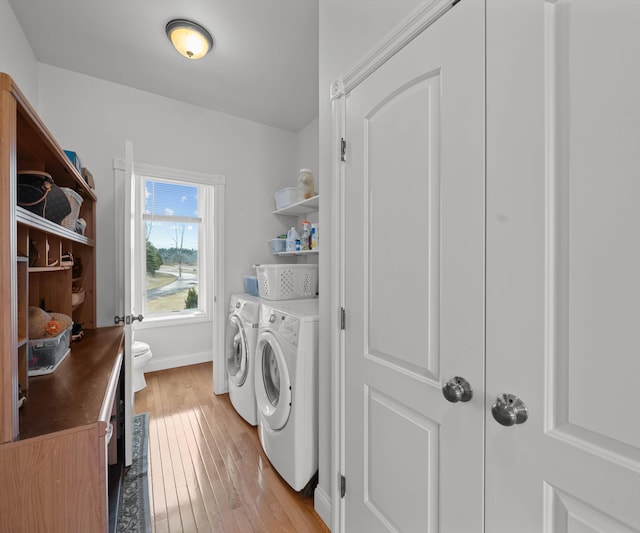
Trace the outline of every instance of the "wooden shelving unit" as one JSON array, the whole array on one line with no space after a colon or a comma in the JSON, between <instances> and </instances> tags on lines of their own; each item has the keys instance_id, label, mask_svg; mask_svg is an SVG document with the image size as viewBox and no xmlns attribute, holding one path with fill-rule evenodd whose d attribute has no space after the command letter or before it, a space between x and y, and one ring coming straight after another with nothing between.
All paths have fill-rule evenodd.
<instances>
[{"instance_id":1,"label":"wooden shelving unit","mask_svg":"<svg viewBox=\"0 0 640 533\"><path fill-rule=\"evenodd\" d=\"M0 501L0 531L26 532L37 531L63 532L70 531L107 532L109 522L107 441L113 413L119 418L119 406L123 397L123 328L97 328L95 277L96 195L69 160L59 145L10 77L0 72L0 273L0 306L2 319L0 323L0 472L6 481ZM29 307L36 307L70 316L75 323L81 323L86 335L81 343L72 343L70 355L49 376L29 377ZM17 173L24 170L44 171L52 176L56 185L73 189L82 199L79 216L87 222L83 236L17 205ZM72 290L74 286L83 288L84 302L72 305ZM124 441L121 431L117 441Z\"/></svg>"}]
</instances>

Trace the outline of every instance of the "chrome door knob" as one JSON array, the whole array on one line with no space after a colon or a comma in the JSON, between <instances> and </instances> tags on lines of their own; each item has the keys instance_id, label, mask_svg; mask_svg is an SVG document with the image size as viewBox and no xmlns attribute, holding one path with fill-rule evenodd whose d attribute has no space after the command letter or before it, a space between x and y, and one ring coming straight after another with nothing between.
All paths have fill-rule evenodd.
<instances>
[{"instance_id":1,"label":"chrome door knob","mask_svg":"<svg viewBox=\"0 0 640 533\"><path fill-rule=\"evenodd\" d=\"M445 398L452 403L462 402L466 402L471 399L473 394L472 389L468 381L462 377L456 376L450 380L443 386L442 391Z\"/></svg>"},{"instance_id":2,"label":"chrome door knob","mask_svg":"<svg viewBox=\"0 0 640 533\"><path fill-rule=\"evenodd\" d=\"M497 422L505 426L510 426L524 423L528 418L528 410L523 401L513 394L503 393L497 397L496 401L492 406L492 415Z\"/></svg>"}]
</instances>

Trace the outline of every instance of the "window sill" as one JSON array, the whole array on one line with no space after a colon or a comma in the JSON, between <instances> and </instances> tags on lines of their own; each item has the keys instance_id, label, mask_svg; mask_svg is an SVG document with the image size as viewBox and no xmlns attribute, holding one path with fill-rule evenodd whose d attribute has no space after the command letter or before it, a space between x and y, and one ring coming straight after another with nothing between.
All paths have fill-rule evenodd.
<instances>
[{"instance_id":1,"label":"window sill","mask_svg":"<svg viewBox=\"0 0 640 533\"><path fill-rule=\"evenodd\" d=\"M201 313L193 313L191 314L182 313L174 315L162 315L146 316L143 321L136 325L136 329L148 329L162 327L167 327L201 323L212 322L212 318L211 314Z\"/></svg>"}]
</instances>

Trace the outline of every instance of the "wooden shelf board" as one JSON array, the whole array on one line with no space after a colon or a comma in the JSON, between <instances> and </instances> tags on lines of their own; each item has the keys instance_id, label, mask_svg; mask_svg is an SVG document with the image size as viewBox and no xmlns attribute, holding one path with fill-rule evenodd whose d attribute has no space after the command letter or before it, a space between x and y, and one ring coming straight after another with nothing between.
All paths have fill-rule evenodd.
<instances>
[{"instance_id":1,"label":"wooden shelf board","mask_svg":"<svg viewBox=\"0 0 640 533\"><path fill-rule=\"evenodd\" d=\"M19 206L16 206L16 216L17 222L35 229L41 230L68 240L71 240L91 247L95 247L95 241L61 226L35 214Z\"/></svg>"},{"instance_id":2,"label":"wooden shelf board","mask_svg":"<svg viewBox=\"0 0 640 533\"><path fill-rule=\"evenodd\" d=\"M71 342L71 352L53 374L29 378L29 389L28 400L20 411L20 440L55 432L97 423L102 410L102 403L109 385L111 374L117 359L122 354L121 345L124 329L118 326L85 330L82 342Z\"/></svg>"},{"instance_id":3,"label":"wooden shelf board","mask_svg":"<svg viewBox=\"0 0 640 533\"><path fill-rule=\"evenodd\" d=\"M71 267L55 265L54 266L34 267L29 267L29 272L31 273L42 272L49 272L69 270Z\"/></svg>"}]
</instances>

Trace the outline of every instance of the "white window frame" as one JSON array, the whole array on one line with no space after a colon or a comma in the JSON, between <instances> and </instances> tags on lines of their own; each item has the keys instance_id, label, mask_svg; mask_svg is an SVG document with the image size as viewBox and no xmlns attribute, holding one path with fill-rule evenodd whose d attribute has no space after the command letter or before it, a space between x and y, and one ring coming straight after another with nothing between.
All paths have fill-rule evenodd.
<instances>
[{"instance_id":1,"label":"white window frame","mask_svg":"<svg viewBox=\"0 0 640 533\"><path fill-rule=\"evenodd\" d=\"M214 309L217 295L223 286L222 266L221 255L223 230L224 176L207 174L146 164L136 163L134 176L135 196L135 266L135 286L142 288L135 293L135 308L140 309L143 314L146 307L145 275L146 271L145 218L145 200L144 181L148 179L203 186L204 198L198 197L199 210L202 215L202 220L198 237L199 242L198 289L199 310L186 310L176 313L145 315L144 321L138 324L137 329L143 329L167 325L191 324L201 322L210 322L215 313Z\"/></svg>"}]
</instances>

